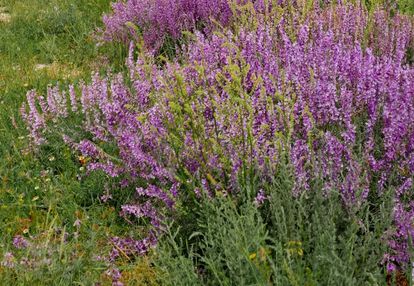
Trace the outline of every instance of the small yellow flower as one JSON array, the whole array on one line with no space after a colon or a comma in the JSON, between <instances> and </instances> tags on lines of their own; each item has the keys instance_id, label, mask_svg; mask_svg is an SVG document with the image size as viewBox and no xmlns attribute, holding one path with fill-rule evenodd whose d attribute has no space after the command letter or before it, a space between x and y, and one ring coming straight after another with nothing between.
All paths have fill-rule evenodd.
<instances>
[{"instance_id":1,"label":"small yellow flower","mask_svg":"<svg viewBox=\"0 0 414 286\"><path fill-rule=\"evenodd\" d=\"M81 165L85 165L88 160L87 158L83 156L79 156L78 159Z\"/></svg>"},{"instance_id":2,"label":"small yellow flower","mask_svg":"<svg viewBox=\"0 0 414 286\"><path fill-rule=\"evenodd\" d=\"M266 248L262 247L260 247L257 253L255 252L250 254L249 257L250 260L254 260L258 257L260 262L264 262L265 261L267 256L270 252Z\"/></svg>"}]
</instances>

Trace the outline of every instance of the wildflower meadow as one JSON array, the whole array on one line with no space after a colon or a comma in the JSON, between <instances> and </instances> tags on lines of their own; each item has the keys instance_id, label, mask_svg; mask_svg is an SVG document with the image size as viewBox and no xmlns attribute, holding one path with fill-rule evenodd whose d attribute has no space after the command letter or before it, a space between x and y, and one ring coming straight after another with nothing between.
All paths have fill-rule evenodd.
<instances>
[{"instance_id":1,"label":"wildflower meadow","mask_svg":"<svg viewBox=\"0 0 414 286\"><path fill-rule=\"evenodd\" d=\"M0 285L408 285L414 283L414 0L118 0L0 0Z\"/></svg>"}]
</instances>

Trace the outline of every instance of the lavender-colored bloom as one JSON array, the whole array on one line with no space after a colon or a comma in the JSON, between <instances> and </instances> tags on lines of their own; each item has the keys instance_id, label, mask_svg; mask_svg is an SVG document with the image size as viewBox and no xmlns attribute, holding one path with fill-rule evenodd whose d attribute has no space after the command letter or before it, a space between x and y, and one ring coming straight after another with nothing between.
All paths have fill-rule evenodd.
<instances>
[{"instance_id":1,"label":"lavender-colored bloom","mask_svg":"<svg viewBox=\"0 0 414 286\"><path fill-rule=\"evenodd\" d=\"M28 267L30 268L34 266L35 262L35 260L33 259L31 259L27 257L23 257L22 259L21 257L20 264L20 265L24 265L22 266Z\"/></svg>"},{"instance_id":2,"label":"lavender-colored bloom","mask_svg":"<svg viewBox=\"0 0 414 286\"><path fill-rule=\"evenodd\" d=\"M261 190L263 189L259 190L255 198L254 203L255 205L259 207L259 206L263 205L263 204L268 198L263 190Z\"/></svg>"},{"instance_id":3,"label":"lavender-colored bloom","mask_svg":"<svg viewBox=\"0 0 414 286\"><path fill-rule=\"evenodd\" d=\"M137 28L141 31L147 47L158 50L168 38L175 40L180 39L182 31L194 30L198 27L205 26L204 31L208 31L212 29L213 24L211 18L217 21L222 25L227 25L232 15L231 9L227 0L159 0L153 1L143 0L129 0L125 2L121 1L112 4L113 13L103 16L105 27L103 34L103 40L118 40L125 41L130 38L137 38Z\"/></svg>"},{"instance_id":4,"label":"lavender-colored bloom","mask_svg":"<svg viewBox=\"0 0 414 286\"><path fill-rule=\"evenodd\" d=\"M2 261L1 260L1 265L8 268L12 268L14 267L16 262L16 258L14 257L13 253L9 252L6 252Z\"/></svg>"},{"instance_id":5,"label":"lavender-colored bloom","mask_svg":"<svg viewBox=\"0 0 414 286\"><path fill-rule=\"evenodd\" d=\"M157 244L156 234L153 232L149 232L147 237L143 239L138 240L131 238L123 238L115 237L111 239L112 243L117 247L114 247L111 253L111 260L115 260L119 255L118 249L122 250L124 254L129 255L144 255L152 248Z\"/></svg>"},{"instance_id":6,"label":"lavender-colored bloom","mask_svg":"<svg viewBox=\"0 0 414 286\"><path fill-rule=\"evenodd\" d=\"M72 112L77 112L78 110L78 101L76 96L75 89L73 85L69 85L69 90L70 100Z\"/></svg>"},{"instance_id":7,"label":"lavender-colored bloom","mask_svg":"<svg viewBox=\"0 0 414 286\"><path fill-rule=\"evenodd\" d=\"M118 268L114 267L109 269L105 272L106 275L112 279L112 285L115 286L123 286L124 284L120 281L119 281L122 277L122 275Z\"/></svg>"},{"instance_id":8,"label":"lavender-colored bloom","mask_svg":"<svg viewBox=\"0 0 414 286\"><path fill-rule=\"evenodd\" d=\"M91 141L87 140L83 140L78 144L77 149L85 156L90 156L88 157L98 158L100 153L98 149Z\"/></svg>"},{"instance_id":9,"label":"lavender-colored bloom","mask_svg":"<svg viewBox=\"0 0 414 286\"><path fill-rule=\"evenodd\" d=\"M156 186L154 185L150 185L145 189L141 188L137 188L136 190L138 195L141 196L145 196L159 199L159 200L164 202L169 208L173 208L174 205L174 201L162 190Z\"/></svg>"},{"instance_id":10,"label":"lavender-colored bloom","mask_svg":"<svg viewBox=\"0 0 414 286\"><path fill-rule=\"evenodd\" d=\"M111 194L105 194L101 196L100 199L103 203L105 203L112 199L113 198Z\"/></svg>"},{"instance_id":11,"label":"lavender-colored bloom","mask_svg":"<svg viewBox=\"0 0 414 286\"><path fill-rule=\"evenodd\" d=\"M159 229L161 228L161 223L162 219L161 215L158 211L152 204L149 200L147 202L143 204L126 205L122 205L120 215L123 216L130 215L134 216L138 218L148 218L154 228Z\"/></svg>"},{"instance_id":12,"label":"lavender-colored bloom","mask_svg":"<svg viewBox=\"0 0 414 286\"><path fill-rule=\"evenodd\" d=\"M77 218L74 223L73 226L77 227L78 228L81 226L82 222L81 220Z\"/></svg>"},{"instance_id":13,"label":"lavender-colored bloom","mask_svg":"<svg viewBox=\"0 0 414 286\"><path fill-rule=\"evenodd\" d=\"M28 247L29 243L24 237L20 235L16 235L13 239L13 246L18 249L24 249L24 248Z\"/></svg>"}]
</instances>

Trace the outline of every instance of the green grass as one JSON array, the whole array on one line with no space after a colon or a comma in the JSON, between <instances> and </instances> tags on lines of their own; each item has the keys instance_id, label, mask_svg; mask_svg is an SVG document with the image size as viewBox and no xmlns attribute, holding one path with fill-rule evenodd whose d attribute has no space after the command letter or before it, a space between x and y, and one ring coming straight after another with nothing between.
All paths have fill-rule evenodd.
<instances>
[{"instance_id":1,"label":"green grass","mask_svg":"<svg viewBox=\"0 0 414 286\"><path fill-rule=\"evenodd\" d=\"M414 13L414 1L408 0L400 0L398 3L398 8L402 11L409 14L413 15Z\"/></svg>"},{"instance_id":2,"label":"green grass","mask_svg":"<svg viewBox=\"0 0 414 286\"><path fill-rule=\"evenodd\" d=\"M95 260L94 255L104 255L108 252L107 238L119 232L124 232L115 209L100 204L98 199L103 190L102 175L95 175L79 182L78 176L85 176L76 157L67 149L58 144L54 144L36 153L31 152L25 128L19 116L19 108L24 101L27 90L37 89L44 93L48 84L75 82L82 78L87 79L93 70L119 69L124 60L124 48L114 45L105 45L98 47L93 33L101 24L101 14L110 9L109 0L74 0L70 1L54 0L0 0L0 12L7 15L7 21L0 21L0 258L8 251L13 251L17 257L25 257L40 262L31 267L20 266L10 270L0 266L0 285L90 285L99 280L106 266L101 262ZM16 251L11 244L12 237L21 234L33 241L29 250ZM79 218L82 223L79 229L72 224ZM67 244L61 241L67 236Z\"/></svg>"}]
</instances>

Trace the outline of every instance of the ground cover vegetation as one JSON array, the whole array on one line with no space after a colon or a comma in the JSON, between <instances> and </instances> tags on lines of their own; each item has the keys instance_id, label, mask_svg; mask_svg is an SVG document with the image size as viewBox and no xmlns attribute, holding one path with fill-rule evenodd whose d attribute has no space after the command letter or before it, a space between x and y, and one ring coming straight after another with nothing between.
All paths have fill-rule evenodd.
<instances>
[{"instance_id":1,"label":"ground cover vegetation","mask_svg":"<svg viewBox=\"0 0 414 286\"><path fill-rule=\"evenodd\" d=\"M414 217L413 191L414 153L414 5L409 1L265 1L189 0L125 1L72 1L68 3L56 0L51 3L18 1L2 3L0 29L2 145L0 208L2 257L0 279L10 285L296 285L412 285Z\"/></svg>"}]
</instances>

